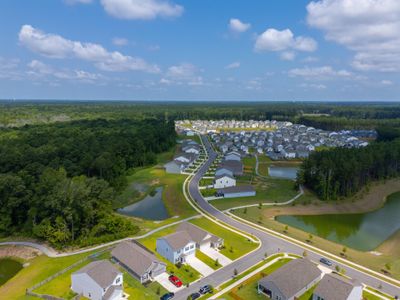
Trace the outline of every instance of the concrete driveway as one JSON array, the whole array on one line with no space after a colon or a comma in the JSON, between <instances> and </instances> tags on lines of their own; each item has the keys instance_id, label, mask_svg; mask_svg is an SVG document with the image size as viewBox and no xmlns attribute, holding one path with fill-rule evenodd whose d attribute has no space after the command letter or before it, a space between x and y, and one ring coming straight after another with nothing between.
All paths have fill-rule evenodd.
<instances>
[{"instance_id":1,"label":"concrete driveway","mask_svg":"<svg viewBox=\"0 0 400 300\"><path fill-rule=\"evenodd\" d=\"M233 261L231 260L222 254L220 252L209 246L204 246L200 248L200 251L214 260L218 259L218 262L223 266L225 266L231 263Z\"/></svg>"},{"instance_id":2,"label":"concrete driveway","mask_svg":"<svg viewBox=\"0 0 400 300\"><path fill-rule=\"evenodd\" d=\"M157 282L162 286L168 291L170 292L174 292L174 293L184 288L183 286L179 288L172 284L172 283L168 280L169 274L165 272L155 277L154 280L155 281Z\"/></svg>"},{"instance_id":3,"label":"concrete driveway","mask_svg":"<svg viewBox=\"0 0 400 300\"><path fill-rule=\"evenodd\" d=\"M213 269L206 264L202 262L202 261L195 257L195 255L191 255L187 257L186 256L185 260L187 264L197 271L203 276L205 277L213 273L214 271Z\"/></svg>"}]
</instances>

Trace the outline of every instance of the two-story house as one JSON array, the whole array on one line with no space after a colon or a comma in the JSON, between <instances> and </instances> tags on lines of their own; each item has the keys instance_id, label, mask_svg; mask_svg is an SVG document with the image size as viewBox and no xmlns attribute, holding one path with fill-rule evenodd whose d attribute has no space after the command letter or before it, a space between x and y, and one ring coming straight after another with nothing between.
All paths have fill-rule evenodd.
<instances>
[{"instance_id":1,"label":"two-story house","mask_svg":"<svg viewBox=\"0 0 400 300\"><path fill-rule=\"evenodd\" d=\"M185 231L178 231L171 234L157 239L156 244L156 251L162 256L172 263L175 264L180 263L184 263L187 256L195 255L196 247L196 243L192 239L190 235Z\"/></svg>"}]
</instances>

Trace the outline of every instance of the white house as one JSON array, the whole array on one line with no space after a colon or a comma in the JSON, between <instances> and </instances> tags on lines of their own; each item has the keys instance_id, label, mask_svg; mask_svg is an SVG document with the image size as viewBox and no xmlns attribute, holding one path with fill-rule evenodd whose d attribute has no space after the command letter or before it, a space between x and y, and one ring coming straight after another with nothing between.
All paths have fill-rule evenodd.
<instances>
[{"instance_id":1,"label":"white house","mask_svg":"<svg viewBox=\"0 0 400 300\"><path fill-rule=\"evenodd\" d=\"M75 292L82 295L87 298L95 300L117 300L122 299L123 293L123 274L112 264L107 260L101 260L92 262L81 269L71 274L71 289Z\"/></svg>"},{"instance_id":2,"label":"white house","mask_svg":"<svg viewBox=\"0 0 400 300\"><path fill-rule=\"evenodd\" d=\"M184 263L187 256L194 256L196 249L196 243L192 239L190 235L185 231L178 231L174 233L157 239L156 242L156 251L162 256L172 263L175 264L180 263Z\"/></svg>"},{"instance_id":3,"label":"white house","mask_svg":"<svg viewBox=\"0 0 400 300\"><path fill-rule=\"evenodd\" d=\"M200 150L198 146L192 145L190 145L182 148L183 152L188 153L192 153L198 155L200 152Z\"/></svg>"},{"instance_id":4,"label":"white house","mask_svg":"<svg viewBox=\"0 0 400 300\"><path fill-rule=\"evenodd\" d=\"M236 180L232 175L226 174L222 174L224 175L217 176L215 177L214 184L214 188L218 189L228 187L236 186Z\"/></svg>"}]
</instances>

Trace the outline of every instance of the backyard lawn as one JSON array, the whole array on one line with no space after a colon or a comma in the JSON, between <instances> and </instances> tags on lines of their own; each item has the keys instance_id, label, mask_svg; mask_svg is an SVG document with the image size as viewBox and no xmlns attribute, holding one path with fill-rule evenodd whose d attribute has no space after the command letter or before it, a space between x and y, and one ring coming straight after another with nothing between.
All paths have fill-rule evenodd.
<instances>
[{"instance_id":1,"label":"backyard lawn","mask_svg":"<svg viewBox=\"0 0 400 300\"><path fill-rule=\"evenodd\" d=\"M133 300L138 299L158 300L160 296L168 292L158 283L154 282L144 286L137 280L130 275L125 271L123 271L124 281L124 292L129 295L129 299Z\"/></svg>"}]
</instances>

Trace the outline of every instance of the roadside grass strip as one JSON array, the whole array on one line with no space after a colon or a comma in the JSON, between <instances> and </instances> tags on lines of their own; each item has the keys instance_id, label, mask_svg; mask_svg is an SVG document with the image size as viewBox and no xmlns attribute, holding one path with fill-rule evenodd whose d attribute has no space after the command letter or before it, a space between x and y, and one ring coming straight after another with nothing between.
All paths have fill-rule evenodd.
<instances>
[{"instance_id":1,"label":"roadside grass strip","mask_svg":"<svg viewBox=\"0 0 400 300\"><path fill-rule=\"evenodd\" d=\"M222 267L222 265L218 262L214 260L202 252L198 250L197 252L196 250L196 257L204 263L206 264L214 270L216 270Z\"/></svg>"}]
</instances>

